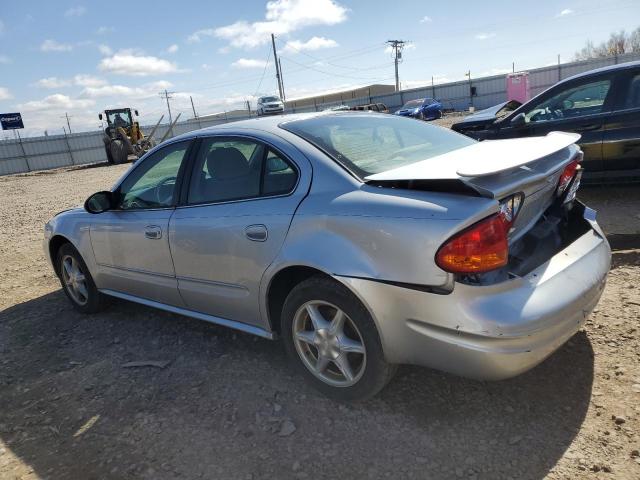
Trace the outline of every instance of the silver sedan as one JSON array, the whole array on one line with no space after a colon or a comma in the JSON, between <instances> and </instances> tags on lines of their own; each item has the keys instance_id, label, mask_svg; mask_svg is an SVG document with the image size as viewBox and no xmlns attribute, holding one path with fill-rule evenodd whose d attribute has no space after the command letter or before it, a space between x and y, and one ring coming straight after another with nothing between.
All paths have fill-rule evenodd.
<instances>
[{"instance_id":1,"label":"silver sedan","mask_svg":"<svg viewBox=\"0 0 640 480\"><path fill-rule=\"evenodd\" d=\"M610 263L610 247L595 220L595 213L575 199L582 172L576 135L556 132L545 137L478 142L443 128L399 117L370 113L334 112L253 119L192 132L163 143L138 160L110 190L92 194L83 207L63 212L46 223L44 248L73 307L85 313L97 312L109 297L117 297L273 339L280 337L293 363L314 386L335 399L352 400L373 396L388 383L399 363L417 364L480 379L503 379L522 373L545 359L579 329L600 298Z\"/></svg>"}]
</instances>

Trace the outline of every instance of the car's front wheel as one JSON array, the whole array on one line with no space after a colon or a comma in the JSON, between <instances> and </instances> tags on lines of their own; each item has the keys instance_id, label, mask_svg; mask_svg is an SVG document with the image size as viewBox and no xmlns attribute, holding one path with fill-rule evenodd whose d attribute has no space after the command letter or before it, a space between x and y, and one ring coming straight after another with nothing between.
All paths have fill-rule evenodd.
<instances>
[{"instance_id":1,"label":"car's front wheel","mask_svg":"<svg viewBox=\"0 0 640 480\"><path fill-rule=\"evenodd\" d=\"M396 367L386 362L375 324L366 308L347 288L332 279L322 276L315 276L301 283L292 290L285 301L282 317L282 335L288 355L311 384L328 396L339 401L354 401L372 397L384 387L395 373Z\"/></svg>"},{"instance_id":2,"label":"car's front wheel","mask_svg":"<svg viewBox=\"0 0 640 480\"><path fill-rule=\"evenodd\" d=\"M83 313L94 313L102 309L105 302L104 295L99 292L87 267L79 252L69 243L65 243L59 250L57 256L57 269L62 287L75 309Z\"/></svg>"}]
</instances>

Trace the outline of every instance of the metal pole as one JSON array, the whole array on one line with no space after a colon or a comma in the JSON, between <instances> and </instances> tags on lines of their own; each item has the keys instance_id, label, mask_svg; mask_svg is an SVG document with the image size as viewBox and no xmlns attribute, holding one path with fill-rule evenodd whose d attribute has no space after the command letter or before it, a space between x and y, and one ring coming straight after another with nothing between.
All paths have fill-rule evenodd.
<instances>
[{"instance_id":1,"label":"metal pole","mask_svg":"<svg viewBox=\"0 0 640 480\"><path fill-rule=\"evenodd\" d=\"M70 125L69 117L67 112L65 112L66 122L67 120L67 125L69 130L69 134L71 134L72 133Z\"/></svg>"},{"instance_id":2,"label":"metal pole","mask_svg":"<svg viewBox=\"0 0 640 480\"><path fill-rule=\"evenodd\" d=\"M281 100L284 102L286 100L284 84L283 76L282 71L281 63L281 59L279 57L278 61L278 65L280 76L280 80L282 88L282 95Z\"/></svg>"},{"instance_id":3,"label":"metal pole","mask_svg":"<svg viewBox=\"0 0 640 480\"><path fill-rule=\"evenodd\" d=\"M73 156L72 152L66 131L64 136L71 162L72 165L76 165L75 160Z\"/></svg>"},{"instance_id":4,"label":"metal pole","mask_svg":"<svg viewBox=\"0 0 640 480\"><path fill-rule=\"evenodd\" d=\"M16 130L14 130L14 134L17 135L18 142L20 146L22 153L24 159L27 167L27 171L30 172L31 170L26 152L23 145L19 132Z\"/></svg>"},{"instance_id":5,"label":"metal pole","mask_svg":"<svg viewBox=\"0 0 640 480\"><path fill-rule=\"evenodd\" d=\"M283 91L280 74L279 63L277 56L276 48L275 43L275 39L274 34L271 34L273 52L274 56L274 62L276 70L276 75L278 86L280 97L282 100L283 98Z\"/></svg>"},{"instance_id":6,"label":"metal pole","mask_svg":"<svg viewBox=\"0 0 640 480\"><path fill-rule=\"evenodd\" d=\"M561 79L561 67L560 58L560 54L557 55L558 73L558 81L562 80Z\"/></svg>"},{"instance_id":7,"label":"metal pole","mask_svg":"<svg viewBox=\"0 0 640 480\"><path fill-rule=\"evenodd\" d=\"M432 89L432 96L435 100L435 91L434 82L434 78L432 75L431 79Z\"/></svg>"},{"instance_id":8,"label":"metal pole","mask_svg":"<svg viewBox=\"0 0 640 480\"><path fill-rule=\"evenodd\" d=\"M191 103L194 116L194 118L196 118L197 119L198 117L195 110L194 103L191 95L190 98Z\"/></svg>"}]
</instances>

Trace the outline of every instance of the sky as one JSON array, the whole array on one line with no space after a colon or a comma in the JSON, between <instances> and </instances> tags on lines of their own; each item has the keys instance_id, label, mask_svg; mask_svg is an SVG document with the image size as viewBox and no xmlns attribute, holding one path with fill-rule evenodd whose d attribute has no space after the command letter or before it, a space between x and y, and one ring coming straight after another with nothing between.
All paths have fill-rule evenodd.
<instances>
[{"instance_id":1,"label":"sky","mask_svg":"<svg viewBox=\"0 0 640 480\"><path fill-rule=\"evenodd\" d=\"M0 113L21 112L25 125L24 136L61 133L68 113L72 132L100 129L99 112L105 109L128 106L139 109L141 124L154 124L166 110L166 102L158 93L168 89L173 114L182 113L182 118L193 118L190 96L199 116L242 107L247 99L254 107L256 96L277 93L270 34L275 33L287 99L377 83L394 83L393 58L385 42L391 39L408 40L399 70L402 88L438 83L463 79L468 70L475 77L510 72L514 61L516 70L539 67L571 59L589 38L597 43L606 39L611 32L623 29L630 31L640 26L640 0L573 0L521 2L496 0L447 2L420 0L326 0L162 1L30 1L0 0Z\"/></svg>"}]
</instances>

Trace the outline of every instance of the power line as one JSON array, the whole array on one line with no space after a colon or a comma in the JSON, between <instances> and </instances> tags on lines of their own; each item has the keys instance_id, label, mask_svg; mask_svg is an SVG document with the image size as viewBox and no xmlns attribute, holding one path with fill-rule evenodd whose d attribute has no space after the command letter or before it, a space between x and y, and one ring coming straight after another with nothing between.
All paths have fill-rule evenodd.
<instances>
[{"instance_id":1,"label":"power line","mask_svg":"<svg viewBox=\"0 0 640 480\"><path fill-rule=\"evenodd\" d=\"M268 67L271 54L271 50L268 50L268 54L267 59L265 62L264 68L257 87L255 92L253 96L256 97L258 94L264 78L267 68Z\"/></svg>"}]
</instances>

